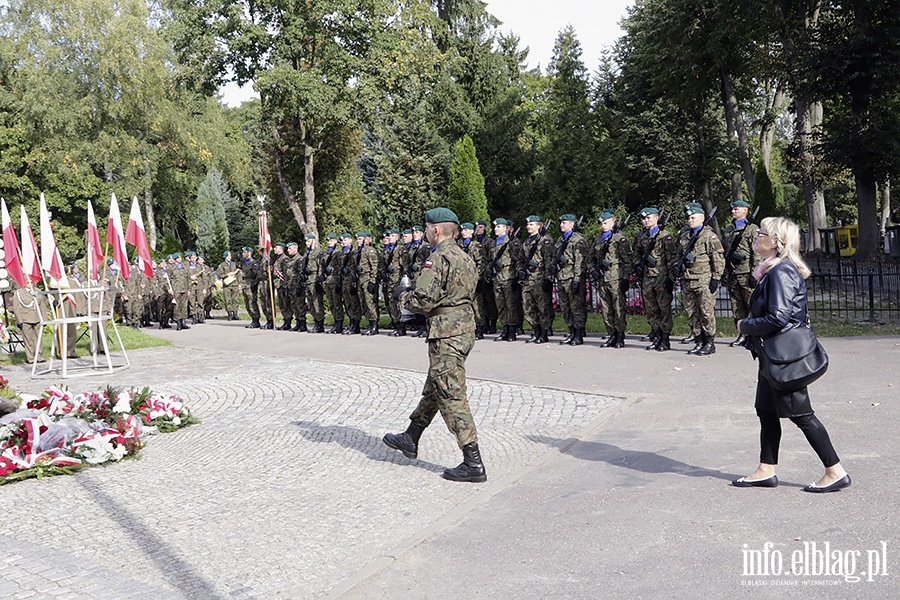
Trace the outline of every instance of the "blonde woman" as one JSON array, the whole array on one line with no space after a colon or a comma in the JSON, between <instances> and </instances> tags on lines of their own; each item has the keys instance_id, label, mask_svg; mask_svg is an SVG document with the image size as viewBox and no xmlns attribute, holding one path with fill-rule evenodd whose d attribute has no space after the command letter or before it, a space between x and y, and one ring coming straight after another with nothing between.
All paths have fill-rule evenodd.
<instances>
[{"instance_id":1,"label":"blonde woman","mask_svg":"<svg viewBox=\"0 0 900 600\"><path fill-rule=\"evenodd\" d=\"M807 320L807 298L806 279L811 272L799 254L799 227L787 218L771 217L763 219L753 242L753 250L759 254L762 260L754 272L754 278L759 282L750 299L750 316L738 322L738 331L749 338L749 346L756 357L761 351L759 342L774 335L803 325ZM810 403L807 387L791 393L775 391L760 371L758 378L755 406L761 424L760 441L761 446L760 463L755 472L732 482L736 487L775 487L779 484L775 472L781 435L781 418L788 418L800 428L825 467L825 473L816 483L805 486L804 491L815 493L833 492L849 486L851 482L850 477L842 467L825 428L815 415Z\"/></svg>"}]
</instances>

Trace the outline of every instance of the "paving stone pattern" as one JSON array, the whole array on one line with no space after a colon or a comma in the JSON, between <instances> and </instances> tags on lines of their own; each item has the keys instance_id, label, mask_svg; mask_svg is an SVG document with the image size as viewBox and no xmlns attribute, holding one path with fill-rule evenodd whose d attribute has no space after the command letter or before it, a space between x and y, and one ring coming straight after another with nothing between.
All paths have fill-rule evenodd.
<instances>
[{"instance_id":1,"label":"paving stone pattern","mask_svg":"<svg viewBox=\"0 0 900 600\"><path fill-rule=\"evenodd\" d=\"M115 374L66 381L71 390L94 389L110 384L144 386L181 395L203 423L177 432L150 437L140 458L65 476L22 482L0 488L7 515L0 524L0 598L321 598L379 558L501 481L507 482L551 450L543 439L568 440L618 408L621 398L469 379L469 395L489 476L486 485L453 483L439 477L444 467L457 465L462 456L439 416L424 434L418 460L409 460L381 443L384 432L402 430L421 392L424 376L417 372L220 351L156 348L130 352L132 367ZM25 368L5 374L17 389L36 393L56 380L31 380Z\"/></svg>"}]
</instances>

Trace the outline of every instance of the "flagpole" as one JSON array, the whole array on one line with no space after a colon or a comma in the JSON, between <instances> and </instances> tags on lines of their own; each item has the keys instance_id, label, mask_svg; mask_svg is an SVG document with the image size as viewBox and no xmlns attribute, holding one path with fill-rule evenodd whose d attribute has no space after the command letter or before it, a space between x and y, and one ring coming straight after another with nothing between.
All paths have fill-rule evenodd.
<instances>
[{"instance_id":1,"label":"flagpole","mask_svg":"<svg viewBox=\"0 0 900 600\"><path fill-rule=\"evenodd\" d=\"M275 311L275 305L274 290L272 276L272 266L270 263L268 251L268 241L267 237L268 231L267 219L264 228L263 223L263 217L266 215L264 207L265 195L258 195L258 200L261 206L261 211L258 218L260 241L260 246L263 250L263 258L265 262L268 282L268 287L270 299L270 305L272 317L273 327L275 322L277 322L277 315Z\"/></svg>"}]
</instances>

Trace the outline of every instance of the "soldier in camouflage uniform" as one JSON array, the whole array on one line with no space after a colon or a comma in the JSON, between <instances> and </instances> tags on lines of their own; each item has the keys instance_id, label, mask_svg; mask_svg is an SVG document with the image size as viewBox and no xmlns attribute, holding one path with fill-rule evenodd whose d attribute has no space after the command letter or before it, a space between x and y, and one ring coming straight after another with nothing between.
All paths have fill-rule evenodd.
<instances>
[{"instance_id":1,"label":"soldier in camouflage uniform","mask_svg":"<svg viewBox=\"0 0 900 600\"><path fill-rule=\"evenodd\" d=\"M290 330L293 319L293 301L288 295L285 284L287 265L289 258L286 252L287 247L286 243L279 242L273 245L273 253L271 258L272 264L272 280L278 307L281 310L283 322L277 329L282 330ZM273 322L277 317L277 313L273 315Z\"/></svg>"},{"instance_id":2,"label":"soldier in camouflage uniform","mask_svg":"<svg viewBox=\"0 0 900 600\"><path fill-rule=\"evenodd\" d=\"M174 313L174 293L168 271L170 263L166 260L160 260L157 267L154 278L154 289L156 300L156 307L158 318L158 324L160 329L171 328L170 322Z\"/></svg>"},{"instance_id":3,"label":"soldier in camouflage uniform","mask_svg":"<svg viewBox=\"0 0 900 600\"><path fill-rule=\"evenodd\" d=\"M486 262L485 252L483 246L474 239L475 227L472 223L463 223L461 226L461 238L458 243L459 245L474 263L479 284L483 281L484 273ZM473 309L476 327L475 330L475 339L479 340L484 338L485 321L485 312L483 295L478 292L478 284L476 284L476 292L473 301Z\"/></svg>"},{"instance_id":4,"label":"soldier in camouflage uniform","mask_svg":"<svg viewBox=\"0 0 900 600\"><path fill-rule=\"evenodd\" d=\"M570 333L559 343L569 345L582 345L585 333L587 315L585 278L587 270L590 249L587 237L575 230L576 220L575 214L565 214L560 216L560 229L562 234L555 244L555 268L557 280L557 291L564 320Z\"/></svg>"},{"instance_id":5,"label":"soldier in camouflage uniform","mask_svg":"<svg viewBox=\"0 0 900 600\"><path fill-rule=\"evenodd\" d=\"M281 247L275 245L272 254L268 254L264 248L260 248L261 258L258 263L259 301L261 311L266 319L266 323L262 324L260 328L271 330L275 328L274 319L276 315L274 314L275 308L273 300L273 293L278 298L278 291L284 281L275 272L275 264L282 254L275 251L275 247Z\"/></svg>"},{"instance_id":6,"label":"soldier in camouflage uniform","mask_svg":"<svg viewBox=\"0 0 900 600\"><path fill-rule=\"evenodd\" d=\"M368 321L368 327L360 333L366 336L377 335L379 331L378 326L378 306L377 302L378 292L379 253L371 246L372 240L371 233L366 231L357 232L357 253L356 268L359 278L358 290L359 294L361 311Z\"/></svg>"},{"instance_id":7,"label":"soldier in camouflage uniform","mask_svg":"<svg viewBox=\"0 0 900 600\"><path fill-rule=\"evenodd\" d=\"M514 283L524 258L520 245L508 235L509 221L503 218L496 218L494 222L494 230L497 236L492 254L489 258L488 268L491 272L499 318L503 323L503 331L494 341L515 341L517 337L516 307L514 297L519 290Z\"/></svg>"},{"instance_id":8,"label":"soldier in camouflage uniform","mask_svg":"<svg viewBox=\"0 0 900 600\"><path fill-rule=\"evenodd\" d=\"M292 329L287 318L280 330L306 331L306 301L305 286L302 282L304 276L303 271L303 262L304 256L299 253L299 244L293 241L286 244L286 258L283 264L283 274L285 278L283 286L285 297L288 307L284 314L290 314L296 321Z\"/></svg>"},{"instance_id":9,"label":"soldier in camouflage uniform","mask_svg":"<svg viewBox=\"0 0 900 600\"><path fill-rule=\"evenodd\" d=\"M608 336L604 347L624 348L626 325L626 296L633 262L631 245L627 237L615 228L616 216L613 210L603 210L598 218L602 232L596 236L592 250L591 275L594 280L599 282L599 291L604 321Z\"/></svg>"},{"instance_id":10,"label":"soldier in camouflage uniform","mask_svg":"<svg viewBox=\"0 0 900 600\"><path fill-rule=\"evenodd\" d=\"M139 270L139 258L136 256L131 267L129 278L123 282L121 298L122 298L122 324L128 326L138 329L140 325L140 313L142 305L140 282L142 274Z\"/></svg>"},{"instance_id":11,"label":"soldier in camouflage uniform","mask_svg":"<svg viewBox=\"0 0 900 600\"><path fill-rule=\"evenodd\" d=\"M398 229L390 229L387 233L386 243L382 251L382 262L383 268L382 283L383 297L390 316L393 329L391 336L398 337L406 335L406 326L400 320L400 309L399 302L393 299L393 291L399 283L403 273L403 259L404 253L403 248L399 243L400 233Z\"/></svg>"},{"instance_id":12,"label":"soldier in camouflage uniform","mask_svg":"<svg viewBox=\"0 0 900 600\"><path fill-rule=\"evenodd\" d=\"M239 280L237 276L240 272L240 267L232 261L232 256L230 251L223 252L223 260L218 266L216 270L216 275L222 282L222 288L224 307L228 316L226 320L238 320L237 312L239 307Z\"/></svg>"},{"instance_id":13,"label":"soldier in camouflage uniform","mask_svg":"<svg viewBox=\"0 0 900 600\"><path fill-rule=\"evenodd\" d=\"M342 233L341 238L341 251L342 255L341 270L342 285L341 290L345 312L349 322L348 326L342 333L346 335L359 334L362 314L359 296L359 274L357 270L357 253L352 249L353 237L350 233Z\"/></svg>"},{"instance_id":14,"label":"soldier in camouflage uniform","mask_svg":"<svg viewBox=\"0 0 900 600\"><path fill-rule=\"evenodd\" d=\"M429 370L420 402L410 417L410 425L404 433L384 435L383 443L411 458L416 458L420 435L430 424L437 412L441 414L448 428L456 437L463 454L463 461L458 467L444 470L443 477L452 481L486 482L486 473L478 446L476 429L467 400L465 362L474 344L474 318L472 304L477 278L475 264L455 242L459 224L456 215L448 209L438 208L426 212L426 234L434 249L411 291L399 288L395 291L406 309L426 315L428 323Z\"/></svg>"},{"instance_id":15,"label":"soldier in camouflage uniform","mask_svg":"<svg viewBox=\"0 0 900 600\"><path fill-rule=\"evenodd\" d=\"M198 263L196 253L192 251L184 253L187 260L185 267L188 272L189 281L188 304L189 316L191 317L194 324L202 323L204 314L203 303L205 296L205 274L202 268Z\"/></svg>"},{"instance_id":16,"label":"soldier in camouflage uniform","mask_svg":"<svg viewBox=\"0 0 900 600\"><path fill-rule=\"evenodd\" d=\"M197 259L197 263L203 274L203 278L202 283L204 291L203 291L201 303L203 311L202 314L204 319L211 318L211 311L213 303L213 294L215 279L215 274L210 264L206 264L204 256L198 255Z\"/></svg>"},{"instance_id":17,"label":"soldier in camouflage uniform","mask_svg":"<svg viewBox=\"0 0 900 600\"><path fill-rule=\"evenodd\" d=\"M498 312L493 282L488 279L488 269L486 268L484 277L480 280L475 293L481 296L485 311L485 329L484 333L492 335L496 333L496 324L498 317ZM487 232L488 223L484 220L478 220L475 224L475 238L484 248L486 261L489 261L494 249L495 241Z\"/></svg>"},{"instance_id":18,"label":"soldier in camouflage uniform","mask_svg":"<svg viewBox=\"0 0 900 600\"><path fill-rule=\"evenodd\" d=\"M523 267L524 255L523 244L519 239L518 234L518 230L513 220L507 219L508 227L507 234L509 238L509 242L516 248L520 261L516 268L512 281L512 286L513 292L511 298L512 301L508 312L510 312L512 321L515 325L515 333L520 335L524 333L524 310L522 288L522 283L519 278L518 275Z\"/></svg>"},{"instance_id":19,"label":"soldier in camouflage uniform","mask_svg":"<svg viewBox=\"0 0 900 600\"><path fill-rule=\"evenodd\" d=\"M751 273L759 263L760 257L753 249L753 242L760 227L748 220L749 204L742 200L731 202L732 221L723 232L726 268L723 279L727 286L730 295L735 325L740 320L749 317L749 300L756 283ZM729 344L733 347L744 344L744 336L739 332L737 338Z\"/></svg>"},{"instance_id":20,"label":"soldier in camouflage uniform","mask_svg":"<svg viewBox=\"0 0 900 600\"><path fill-rule=\"evenodd\" d=\"M411 246L411 259L408 265L407 272L413 281L421 271L424 264L430 256L431 250L431 246L425 238L424 228L420 225L414 225L412 229L413 240ZM417 333L417 337L424 338L426 335L426 330L423 325Z\"/></svg>"},{"instance_id":21,"label":"soldier in camouflage uniform","mask_svg":"<svg viewBox=\"0 0 900 600\"><path fill-rule=\"evenodd\" d=\"M529 235L523 246L524 257L521 269L517 275L522 287L524 313L532 328L532 334L526 343L545 343L549 341L548 337L552 324L552 306L551 302L553 285L552 276L552 267L555 262L555 247L553 239L545 232L543 219L537 215L529 215L526 220L526 227Z\"/></svg>"},{"instance_id":22,"label":"soldier in camouflage uniform","mask_svg":"<svg viewBox=\"0 0 900 600\"><path fill-rule=\"evenodd\" d=\"M688 223L679 233L680 260L675 269L675 273L681 277L684 307L696 344L688 353L696 355L709 355L715 353L716 318L714 312L717 291L724 268L723 248L721 242L712 230L704 225L705 212L700 203L690 203L685 207ZM696 240L690 249L692 236L696 236Z\"/></svg>"},{"instance_id":23,"label":"soldier in camouflage uniform","mask_svg":"<svg viewBox=\"0 0 900 600\"><path fill-rule=\"evenodd\" d=\"M334 334L343 334L344 309L341 291L342 284L341 272L343 257L337 235L329 233L326 237L327 243L327 248L323 263L324 286L330 311L333 317L333 326L327 333Z\"/></svg>"},{"instance_id":24,"label":"soldier in camouflage uniform","mask_svg":"<svg viewBox=\"0 0 900 600\"><path fill-rule=\"evenodd\" d=\"M316 234L308 233L305 238L307 248L303 264L306 277L306 299L309 311L313 315L314 323L312 330L307 330L305 319L298 331L309 331L313 333L324 333L324 291L323 287L324 277L323 269L324 265L324 256L318 246Z\"/></svg>"},{"instance_id":25,"label":"soldier in camouflage uniform","mask_svg":"<svg viewBox=\"0 0 900 600\"><path fill-rule=\"evenodd\" d=\"M248 328L260 328L260 313L258 305L259 267L257 262L252 255L253 250L246 246L242 248L242 257L240 266L239 291L242 293L247 311L251 319L251 323L244 327Z\"/></svg>"},{"instance_id":26,"label":"soldier in camouflage uniform","mask_svg":"<svg viewBox=\"0 0 900 600\"><path fill-rule=\"evenodd\" d=\"M670 336L673 324L672 305L675 275L674 268L679 255L676 241L672 234L659 227L659 211L654 207L646 207L639 214L643 228L636 237L634 245L634 271L641 288L643 304L651 330L650 339L651 343L645 348L649 350L666 351L670 349Z\"/></svg>"},{"instance_id":27,"label":"soldier in camouflage uniform","mask_svg":"<svg viewBox=\"0 0 900 600\"><path fill-rule=\"evenodd\" d=\"M176 253L173 255L175 260L174 267L169 270L168 273L175 299L173 313L173 320L177 330L191 329L185 322L188 317L191 287L190 274L187 267L184 263L181 253Z\"/></svg>"}]
</instances>

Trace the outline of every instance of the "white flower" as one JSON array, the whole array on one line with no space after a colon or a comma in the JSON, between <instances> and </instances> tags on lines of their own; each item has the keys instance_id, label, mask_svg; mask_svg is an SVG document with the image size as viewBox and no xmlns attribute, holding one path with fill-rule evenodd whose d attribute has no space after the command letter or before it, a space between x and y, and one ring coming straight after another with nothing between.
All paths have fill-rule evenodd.
<instances>
[{"instance_id":1,"label":"white flower","mask_svg":"<svg viewBox=\"0 0 900 600\"><path fill-rule=\"evenodd\" d=\"M116 403L112 410L113 412L122 413L129 413L131 410L131 395L127 391L123 391L116 395Z\"/></svg>"},{"instance_id":2,"label":"white flower","mask_svg":"<svg viewBox=\"0 0 900 600\"><path fill-rule=\"evenodd\" d=\"M178 425L182 424L181 423L181 420L179 416L175 416L172 420L173 424Z\"/></svg>"}]
</instances>

